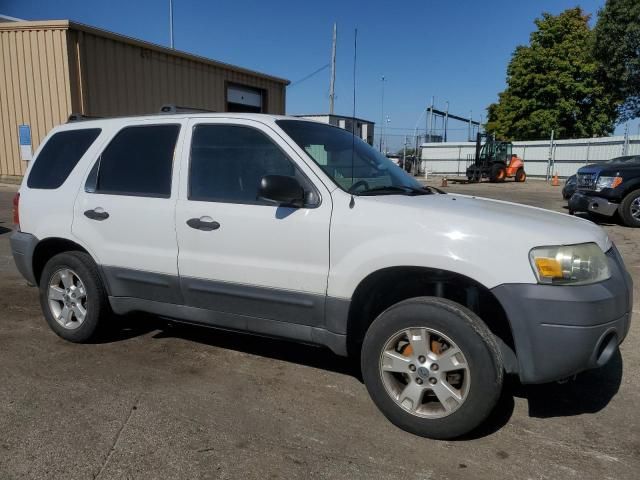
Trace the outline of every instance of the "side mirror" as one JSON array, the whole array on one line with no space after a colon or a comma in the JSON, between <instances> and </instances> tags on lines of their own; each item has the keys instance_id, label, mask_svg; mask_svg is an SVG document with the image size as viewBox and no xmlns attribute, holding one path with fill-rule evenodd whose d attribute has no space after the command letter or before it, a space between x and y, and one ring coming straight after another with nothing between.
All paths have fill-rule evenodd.
<instances>
[{"instance_id":1,"label":"side mirror","mask_svg":"<svg viewBox=\"0 0 640 480\"><path fill-rule=\"evenodd\" d=\"M283 206L298 208L303 207L305 199L305 192L303 187L295 177L279 175L266 175L261 178L258 197L266 200L275 202Z\"/></svg>"}]
</instances>

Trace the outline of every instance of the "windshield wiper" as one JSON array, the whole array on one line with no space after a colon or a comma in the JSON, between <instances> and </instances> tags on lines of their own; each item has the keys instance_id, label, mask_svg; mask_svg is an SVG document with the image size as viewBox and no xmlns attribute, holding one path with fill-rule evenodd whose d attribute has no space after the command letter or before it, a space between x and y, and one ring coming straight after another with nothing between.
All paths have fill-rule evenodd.
<instances>
[{"instance_id":1,"label":"windshield wiper","mask_svg":"<svg viewBox=\"0 0 640 480\"><path fill-rule=\"evenodd\" d=\"M357 193L357 195L362 195L391 194L395 194L399 193L409 195L424 195L434 193L429 189L432 187L423 187L425 188L406 186L397 186L392 185L388 186L381 186L369 188Z\"/></svg>"}]
</instances>

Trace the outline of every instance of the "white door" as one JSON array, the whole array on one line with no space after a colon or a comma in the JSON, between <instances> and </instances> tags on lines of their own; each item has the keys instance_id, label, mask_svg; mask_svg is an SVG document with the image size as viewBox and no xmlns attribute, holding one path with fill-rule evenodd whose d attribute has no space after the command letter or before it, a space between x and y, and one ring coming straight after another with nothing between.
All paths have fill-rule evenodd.
<instances>
[{"instance_id":1,"label":"white door","mask_svg":"<svg viewBox=\"0 0 640 480\"><path fill-rule=\"evenodd\" d=\"M101 265L111 295L181 303L177 266L177 241L175 231L175 206L177 195L177 169L173 164L181 128L180 121L160 120L152 123L125 126L120 129L98 157L76 199L72 230L75 236L90 248Z\"/></svg>"},{"instance_id":2,"label":"white door","mask_svg":"<svg viewBox=\"0 0 640 480\"><path fill-rule=\"evenodd\" d=\"M297 154L265 124L246 120L209 120L201 119L190 122L183 155L181 188L176 210L176 228L179 246L178 264L185 301L188 305L252 317L259 317L318 326L322 319L329 263L329 235L331 208L331 196L305 164L293 161ZM302 183L307 193L307 202L303 208L282 207L257 198L258 188L262 176L268 174L294 176Z\"/></svg>"}]
</instances>

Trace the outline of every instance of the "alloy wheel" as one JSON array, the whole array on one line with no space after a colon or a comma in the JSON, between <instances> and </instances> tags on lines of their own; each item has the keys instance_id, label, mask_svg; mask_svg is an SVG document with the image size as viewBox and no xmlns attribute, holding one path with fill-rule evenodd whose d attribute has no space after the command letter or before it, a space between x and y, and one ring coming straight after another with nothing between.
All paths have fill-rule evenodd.
<instances>
[{"instance_id":1,"label":"alloy wheel","mask_svg":"<svg viewBox=\"0 0 640 480\"><path fill-rule=\"evenodd\" d=\"M419 417L434 419L448 416L462 406L468 396L470 383L470 370L466 359L461 349L450 339L440 332L429 328L417 327L402 330L393 335L386 343L381 353L379 365L380 373L385 389L395 403L408 412Z\"/></svg>"},{"instance_id":2,"label":"alloy wheel","mask_svg":"<svg viewBox=\"0 0 640 480\"><path fill-rule=\"evenodd\" d=\"M78 328L85 320L87 313L87 292L84 284L76 272L68 268L63 268L55 272L51 277L49 282L48 293L49 307L52 314L56 320L63 328L71 330Z\"/></svg>"}]
</instances>

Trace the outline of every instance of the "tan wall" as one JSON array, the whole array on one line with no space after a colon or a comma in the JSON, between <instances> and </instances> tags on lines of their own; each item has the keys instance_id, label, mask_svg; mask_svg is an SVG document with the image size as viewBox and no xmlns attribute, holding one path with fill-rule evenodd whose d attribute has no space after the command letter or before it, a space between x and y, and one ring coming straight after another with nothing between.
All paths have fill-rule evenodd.
<instances>
[{"instance_id":1,"label":"tan wall","mask_svg":"<svg viewBox=\"0 0 640 480\"><path fill-rule=\"evenodd\" d=\"M0 30L0 176L19 176L24 174L28 162L20 161L18 138L18 124L30 124L34 151L51 128L65 121L71 112L70 80L67 65L67 46L65 29L37 28L32 29ZM12 23L5 23L8 28Z\"/></svg>"},{"instance_id":2,"label":"tan wall","mask_svg":"<svg viewBox=\"0 0 640 480\"><path fill-rule=\"evenodd\" d=\"M50 129L66 121L72 112L93 116L106 116L157 113L161 105L170 103L216 111L226 111L226 84L231 83L263 89L266 93L268 113L281 114L285 113L285 80L169 49L79 24L63 21L9 22L0 24L0 177L24 175L28 162L21 161L18 140L18 124L31 125L34 152Z\"/></svg>"},{"instance_id":3,"label":"tan wall","mask_svg":"<svg viewBox=\"0 0 640 480\"><path fill-rule=\"evenodd\" d=\"M72 67L73 102L79 112L92 116L102 116L156 113L162 104L173 104L222 112L226 110L226 82L263 89L267 94L267 113L284 114L284 84L269 79L234 70L135 44L126 43L84 31L69 30L70 63Z\"/></svg>"}]
</instances>

